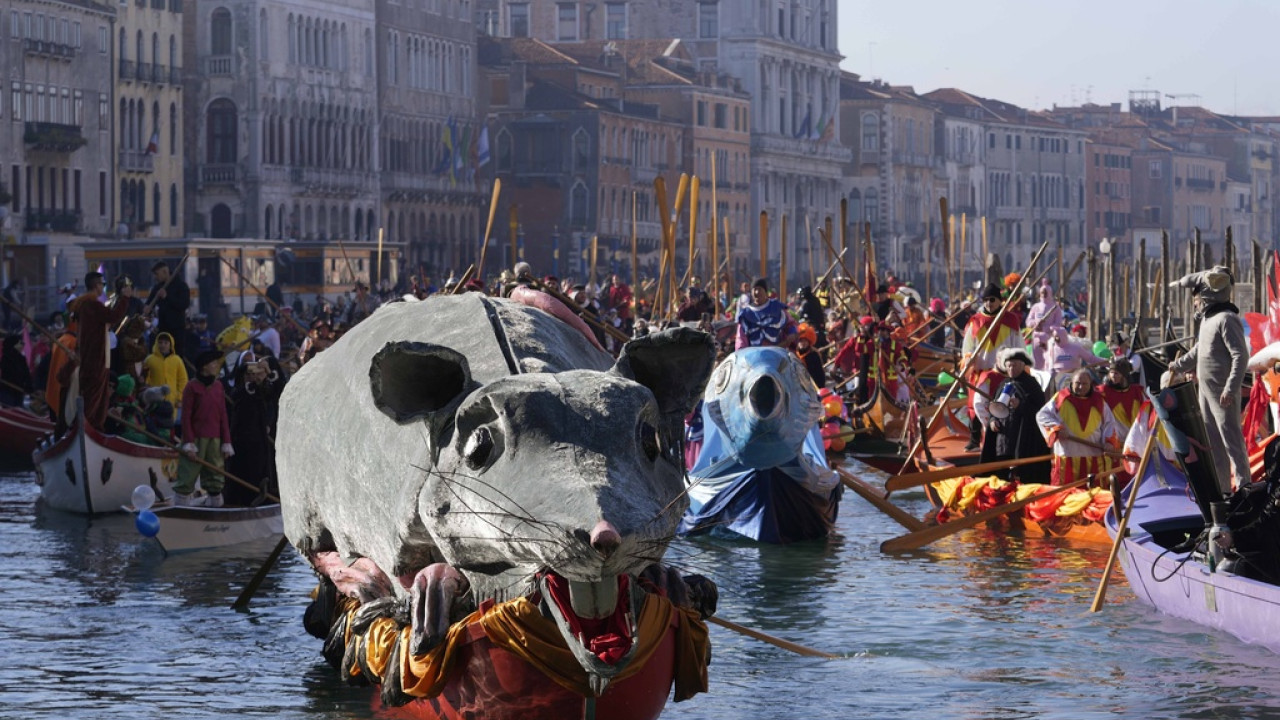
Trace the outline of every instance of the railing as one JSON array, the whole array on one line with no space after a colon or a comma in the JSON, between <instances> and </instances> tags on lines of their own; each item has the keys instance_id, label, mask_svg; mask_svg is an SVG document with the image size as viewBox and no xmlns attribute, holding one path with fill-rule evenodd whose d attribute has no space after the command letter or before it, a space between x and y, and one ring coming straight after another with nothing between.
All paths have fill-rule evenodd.
<instances>
[{"instance_id":1,"label":"railing","mask_svg":"<svg viewBox=\"0 0 1280 720\"><path fill-rule=\"evenodd\" d=\"M24 214L25 221L24 228L26 232L50 231L72 233L77 233L81 230L82 212L75 210L59 210L27 209Z\"/></svg>"},{"instance_id":2,"label":"railing","mask_svg":"<svg viewBox=\"0 0 1280 720\"><path fill-rule=\"evenodd\" d=\"M166 73L164 64L155 63L151 65L151 82L158 84L166 83L168 74Z\"/></svg>"},{"instance_id":3,"label":"railing","mask_svg":"<svg viewBox=\"0 0 1280 720\"><path fill-rule=\"evenodd\" d=\"M143 150L122 149L119 152L119 159L120 169L125 172L136 172L151 173L154 169L154 156Z\"/></svg>"},{"instance_id":4,"label":"railing","mask_svg":"<svg viewBox=\"0 0 1280 720\"><path fill-rule=\"evenodd\" d=\"M1194 178L1186 178L1186 186L1189 188L1213 190L1215 185L1214 180Z\"/></svg>"},{"instance_id":5,"label":"railing","mask_svg":"<svg viewBox=\"0 0 1280 720\"><path fill-rule=\"evenodd\" d=\"M232 56L214 56L207 58L206 71L208 75L232 75Z\"/></svg>"},{"instance_id":6,"label":"railing","mask_svg":"<svg viewBox=\"0 0 1280 720\"><path fill-rule=\"evenodd\" d=\"M78 50L75 46L30 38L24 38L23 45L25 54L37 54L62 59L73 59L78 54Z\"/></svg>"},{"instance_id":7,"label":"railing","mask_svg":"<svg viewBox=\"0 0 1280 720\"><path fill-rule=\"evenodd\" d=\"M24 144L35 150L58 152L73 152L87 143L80 126L56 123L27 121L24 125Z\"/></svg>"},{"instance_id":8,"label":"railing","mask_svg":"<svg viewBox=\"0 0 1280 720\"><path fill-rule=\"evenodd\" d=\"M236 164L207 164L200 167L200 179L201 183L206 185L213 184L235 184L238 180L238 170Z\"/></svg>"},{"instance_id":9,"label":"railing","mask_svg":"<svg viewBox=\"0 0 1280 720\"><path fill-rule=\"evenodd\" d=\"M182 85L182 68L180 67L174 66L169 68L169 83L175 85Z\"/></svg>"},{"instance_id":10,"label":"railing","mask_svg":"<svg viewBox=\"0 0 1280 720\"><path fill-rule=\"evenodd\" d=\"M638 183L651 184L657 176L658 172L656 168L649 168L633 165L631 168L631 182Z\"/></svg>"},{"instance_id":11,"label":"railing","mask_svg":"<svg viewBox=\"0 0 1280 720\"><path fill-rule=\"evenodd\" d=\"M135 77L137 72L134 62L129 60L121 59L118 66L119 72L119 79L124 80L133 80Z\"/></svg>"}]
</instances>

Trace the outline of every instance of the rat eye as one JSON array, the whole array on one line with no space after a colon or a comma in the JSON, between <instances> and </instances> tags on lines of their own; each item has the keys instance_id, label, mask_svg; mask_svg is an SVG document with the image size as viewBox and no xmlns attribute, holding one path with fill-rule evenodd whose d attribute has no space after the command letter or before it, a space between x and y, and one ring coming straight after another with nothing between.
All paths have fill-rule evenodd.
<instances>
[{"instance_id":1,"label":"rat eye","mask_svg":"<svg viewBox=\"0 0 1280 720\"><path fill-rule=\"evenodd\" d=\"M495 443L491 431L486 427L480 427L473 431L469 437L464 448L463 455L467 466L473 470L480 470L487 465L495 447Z\"/></svg>"},{"instance_id":2,"label":"rat eye","mask_svg":"<svg viewBox=\"0 0 1280 720\"><path fill-rule=\"evenodd\" d=\"M648 422L641 420L637 426L637 439L639 446L649 461L652 462L657 458L660 453L660 444L656 428Z\"/></svg>"}]
</instances>

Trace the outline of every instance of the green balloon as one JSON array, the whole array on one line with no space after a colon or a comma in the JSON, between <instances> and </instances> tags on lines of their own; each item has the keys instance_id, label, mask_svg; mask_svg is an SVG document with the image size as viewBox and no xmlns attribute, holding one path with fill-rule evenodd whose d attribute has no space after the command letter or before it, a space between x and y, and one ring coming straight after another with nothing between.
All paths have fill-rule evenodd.
<instances>
[{"instance_id":1,"label":"green balloon","mask_svg":"<svg viewBox=\"0 0 1280 720\"><path fill-rule=\"evenodd\" d=\"M955 377L945 371L943 371L938 374L937 383L938 386L947 386L955 382Z\"/></svg>"},{"instance_id":2,"label":"green balloon","mask_svg":"<svg viewBox=\"0 0 1280 720\"><path fill-rule=\"evenodd\" d=\"M1099 340L1094 343L1092 350L1094 355L1104 359L1108 359L1111 358L1112 354L1105 341Z\"/></svg>"}]
</instances>

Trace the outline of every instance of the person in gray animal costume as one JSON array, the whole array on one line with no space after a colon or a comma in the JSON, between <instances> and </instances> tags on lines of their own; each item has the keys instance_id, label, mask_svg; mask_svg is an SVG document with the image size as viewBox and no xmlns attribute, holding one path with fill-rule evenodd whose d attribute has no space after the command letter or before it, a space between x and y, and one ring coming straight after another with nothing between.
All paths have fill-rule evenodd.
<instances>
[{"instance_id":1,"label":"person in gray animal costume","mask_svg":"<svg viewBox=\"0 0 1280 720\"><path fill-rule=\"evenodd\" d=\"M1192 273L1170 283L1170 287L1190 288L1193 293L1193 306L1200 324L1196 342L1188 352L1169 365L1169 369L1176 372L1193 372L1198 385L1200 410L1204 419L1219 487L1224 494L1230 494L1234 478L1235 488L1250 483L1250 471L1241 422L1240 396L1250 351L1237 306L1231 302L1234 280L1228 268L1216 266L1208 270Z\"/></svg>"}]
</instances>

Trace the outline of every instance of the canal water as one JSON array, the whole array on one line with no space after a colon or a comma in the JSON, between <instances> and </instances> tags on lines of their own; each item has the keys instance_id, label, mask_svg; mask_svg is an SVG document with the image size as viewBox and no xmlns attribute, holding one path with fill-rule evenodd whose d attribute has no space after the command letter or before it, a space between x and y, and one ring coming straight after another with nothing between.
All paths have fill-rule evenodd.
<instances>
[{"instance_id":1,"label":"canal water","mask_svg":"<svg viewBox=\"0 0 1280 720\"><path fill-rule=\"evenodd\" d=\"M916 553L883 557L877 545L902 529L850 492L841 507L840 538L784 548L718 540L677 541L668 559L719 583L721 617L844 657L834 660L801 657L714 626L710 692L667 708L664 719L878 718L1280 718L1280 657L1227 636L1155 614L1137 601L1122 580L1112 586L1104 612L1087 612L1108 553L1105 547L997 537L984 530L968 531ZM228 607L272 547L271 542L169 557L133 530L130 517L83 518L40 509L31 473L0 474L0 718L183 718L305 718L318 720L372 718L369 689L343 687L320 657L320 642L304 633L300 619L315 578L297 556L286 553L245 614ZM927 509L922 494L894 499L919 516Z\"/></svg>"}]
</instances>

